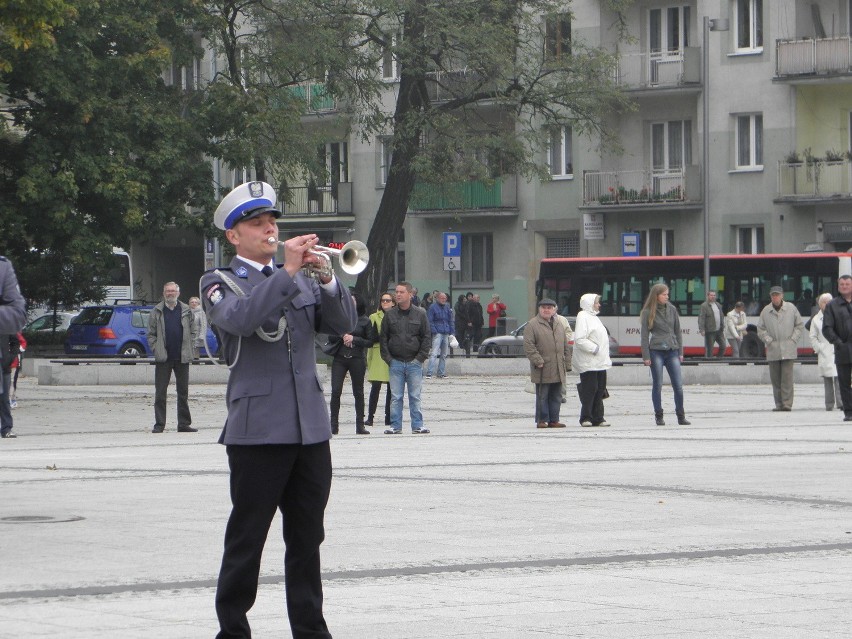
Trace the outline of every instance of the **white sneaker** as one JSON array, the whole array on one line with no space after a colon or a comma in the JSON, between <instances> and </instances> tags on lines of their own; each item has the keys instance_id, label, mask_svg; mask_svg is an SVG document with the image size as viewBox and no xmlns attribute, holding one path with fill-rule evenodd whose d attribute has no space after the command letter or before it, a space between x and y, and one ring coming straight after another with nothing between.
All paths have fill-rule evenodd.
<instances>
[{"instance_id":1,"label":"white sneaker","mask_svg":"<svg viewBox=\"0 0 852 639\"><path fill-rule=\"evenodd\" d=\"M18 404L16 400L12 399L11 401L10 399L10 408L13 409L17 408L18 406Z\"/></svg>"},{"instance_id":2,"label":"white sneaker","mask_svg":"<svg viewBox=\"0 0 852 639\"><path fill-rule=\"evenodd\" d=\"M599 427L609 427L610 425L610 423L605 420L596 425Z\"/></svg>"},{"instance_id":3,"label":"white sneaker","mask_svg":"<svg viewBox=\"0 0 852 639\"><path fill-rule=\"evenodd\" d=\"M584 420L579 424L583 427L589 427L593 426L592 422L588 420Z\"/></svg>"}]
</instances>

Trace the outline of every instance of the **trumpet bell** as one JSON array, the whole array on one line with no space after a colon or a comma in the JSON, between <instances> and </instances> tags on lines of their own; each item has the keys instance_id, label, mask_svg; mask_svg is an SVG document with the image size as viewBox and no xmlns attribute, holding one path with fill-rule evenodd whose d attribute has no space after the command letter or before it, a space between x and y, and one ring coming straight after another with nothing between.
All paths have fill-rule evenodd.
<instances>
[{"instance_id":1,"label":"trumpet bell","mask_svg":"<svg viewBox=\"0 0 852 639\"><path fill-rule=\"evenodd\" d=\"M348 274L359 274L366 268L369 262L369 251L366 245L362 242L358 240L351 240L338 250L339 254L341 269Z\"/></svg>"}]
</instances>

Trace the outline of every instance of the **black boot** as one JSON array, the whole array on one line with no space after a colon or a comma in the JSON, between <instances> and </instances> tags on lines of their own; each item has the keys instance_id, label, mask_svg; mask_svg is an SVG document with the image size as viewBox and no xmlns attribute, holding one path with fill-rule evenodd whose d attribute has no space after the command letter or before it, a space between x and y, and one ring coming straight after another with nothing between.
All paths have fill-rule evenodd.
<instances>
[{"instance_id":1,"label":"black boot","mask_svg":"<svg viewBox=\"0 0 852 639\"><path fill-rule=\"evenodd\" d=\"M373 424L373 417L371 414L365 422L364 421L364 426L372 426Z\"/></svg>"},{"instance_id":2,"label":"black boot","mask_svg":"<svg viewBox=\"0 0 852 639\"><path fill-rule=\"evenodd\" d=\"M656 425L660 426L664 426L665 422L663 418L663 412L658 412L660 413L655 413L655 415Z\"/></svg>"},{"instance_id":3,"label":"black boot","mask_svg":"<svg viewBox=\"0 0 852 639\"><path fill-rule=\"evenodd\" d=\"M678 424L681 425L691 425L691 422L687 420L684 413L679 413L677 414Z\"/></svg>"},{"instance_id":4,"label":"black boot","mask_svg":"<svg viewBox=\"0 0 852 639\"><path fill-rule=\"evenodd\" d=\"M338 424L332 424L332 434L336 435L339 433L339 429Z\"/></svg>"}]
</instances>

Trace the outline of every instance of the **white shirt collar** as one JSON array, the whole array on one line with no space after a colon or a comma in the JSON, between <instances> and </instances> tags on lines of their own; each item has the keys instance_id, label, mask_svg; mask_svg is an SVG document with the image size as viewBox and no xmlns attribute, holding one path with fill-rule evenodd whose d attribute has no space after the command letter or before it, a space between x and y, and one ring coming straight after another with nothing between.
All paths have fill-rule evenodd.
<instances>
[{"instance_id":1,"label":"white shirt collar","mask_svg":"<svg viewBox=\"0 0 852 639\"><path fill-rule=\"evenodd\" d=\"M253 267L258 271L262 271L265 266L269 266L274 268L274 261L270 260L267 264L263 264L249 259L241 256L237 256L240 260Z\"/></svg>"}]
</instances>

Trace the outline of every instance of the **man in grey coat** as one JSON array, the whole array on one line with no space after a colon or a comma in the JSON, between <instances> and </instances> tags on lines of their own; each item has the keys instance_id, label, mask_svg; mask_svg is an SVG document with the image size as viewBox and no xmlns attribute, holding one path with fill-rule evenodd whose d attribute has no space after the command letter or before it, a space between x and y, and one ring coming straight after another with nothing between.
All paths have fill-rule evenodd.
<instances>
[{"instance_id":1,"label":"man in grey coat","mask_svg":"<svg viewBox=\"0 0 852 639\"><path fill-rule=\"evenodd\" d=\"M237 252L230 265L204 274L200 283L201 297L210 323L217 332L230 373L226 398L228 413L219 442L227 445L232 509L227 527L215 603L220 626L219 639L252 636L247 616L255 601L263 548L276 509L282 512L283 524L286 602L293 638L327 639L331 637L322 613L323 599L319 548L324 538L324 513L330 490L332 471L329 441L332 434L327 403L317 374L314 344L315 332L340 335L353 332L357 319L354 303L347 289L329 272L317 275L318 282L302 273L303 266L315 266L323 260L311 251L318 243L317 235L302 235L283 242L283 266L276 268L274 260L279 249L275 190L264 181L241 184L223 199L213 218Z\"/></svg>"},{"instance_id":2,"label":"man in grey coat","mask_svg":"<svg viewBox=\"0 0 852 639\"><path fill-rule=\"evenodd\" d=\"M2 367L0 371L0 437L5 438L16 438L16 434L12 432L13 424L10 402L10 394L12 375L8 367L16 353L12 353L12 337L18 333L26 322L26 306L25 301L20 291L16 275L11 263L4 257L0 255L0 355Z\"/></svg>"},{"instance_id":3,"label":"man in grey coat","mask_svg":"<svg viewBox=\"0 0 852 639\"><path fill-rule=\"evenodd\" d=\"M172 372L174 372L177 396L178 432L197 432L196 428L191 427L192 420L188 402L189 366L193 359L193 346L196 336L196 327L190 307L178 300L180 292L179 286L174 282L166 282L163 291L163 300L153 308L149 316L148 335L148 343L153 352L155 361L155 422L152 433L161 433L165 430L167 391Z\"/></svg>"},{"instance_id":4,"label":"man in grey coat","mask_svg":"<svg viewBox=\"0 0 852 639\"><path fill-rule=\"evenodd\" d=\"M793 367L797 356L798 342L804 327L801 316L795 305L783 299L783 289L779 286L773 286L770 290L770 303L760 313L757 329L758 337L766 344L766 358L768 363L775 404L773 411L791 411L794 397Z\"/></svg>"},{"instance_id":5,"label":"man in grey coat","mask_svg":"<svg viewBox=\"0 0 852 639\"><path fill-rule=\"evenodd\" d=\"M717 296L715 291L709 291L705 302L701 304L699 311L698 325L700 334L704 336L705 346L705 357L712 357L714 344L718 343L719 346L717 354L719 358L723 357L727 344L724 331L725 325L725 315L721 306L716 299Z\"/></svg>"}]
</instances>

